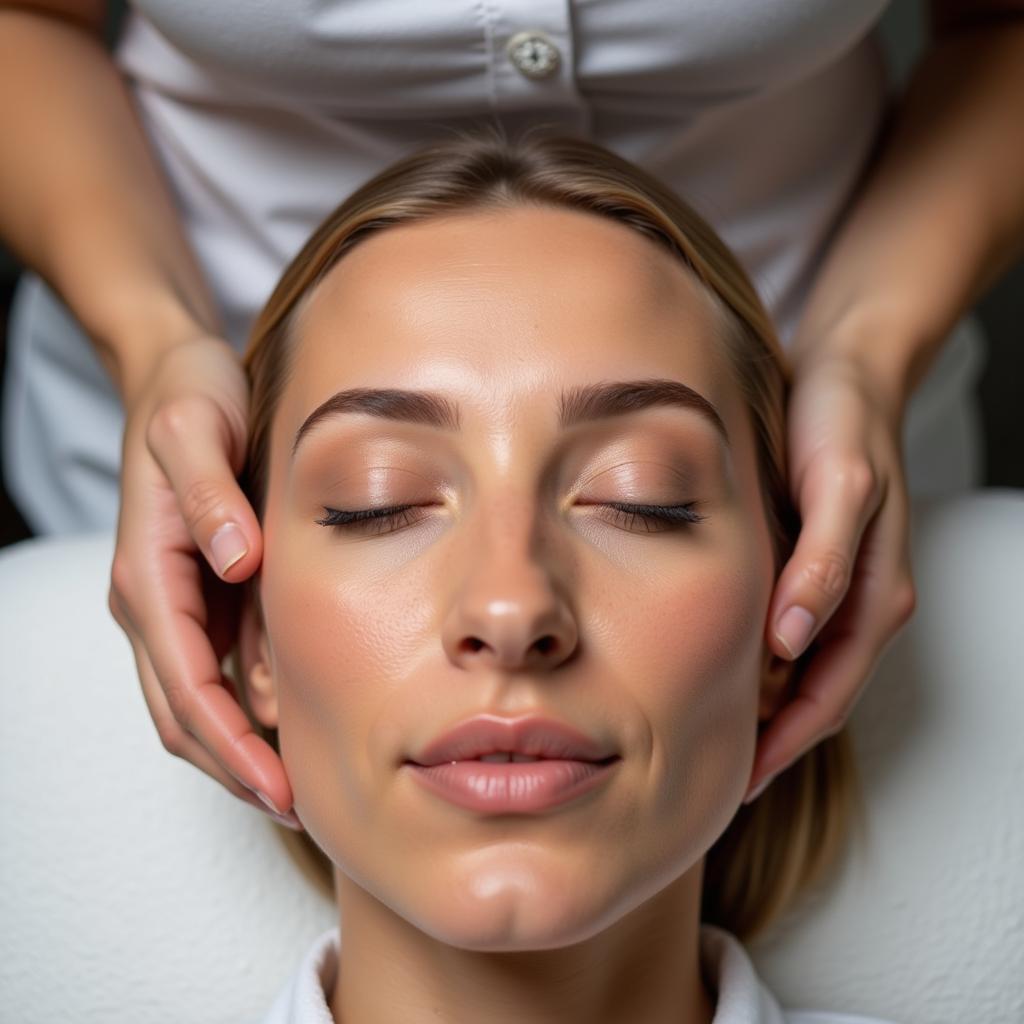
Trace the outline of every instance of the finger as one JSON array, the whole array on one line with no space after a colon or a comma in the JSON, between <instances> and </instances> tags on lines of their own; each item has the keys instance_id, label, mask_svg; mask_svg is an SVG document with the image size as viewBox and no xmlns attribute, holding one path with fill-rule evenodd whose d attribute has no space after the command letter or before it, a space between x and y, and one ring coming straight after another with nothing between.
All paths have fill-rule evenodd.
<instances>
[{"instance_id":1,"label":"finger","mask_svg":"<svg viewBox=\"0 0 1024 1024\"><path fill-rule=\"evenodd\" d=\"M169 548L151 562L144 596L135 602L134 618L139 641L144 647L171 714L179 726L205 747L226 770L251 788L267 796L278 811L286 811L292 804L292 796L283 765L277 753L255 732L248 717L224 686L219 660L206 630L207 617L200 579L201 566L191 551Z\"/></svg>"},{"instance_id":2,"label":"finger","mask_svg":"<svg viewBox=\"0 0 1024 1024\"><path fill-rule=\"evenodd\" d=\"M219 663L200 624L186 613L167 612L163 617L169 623L166 634L149 643L152 660L171 712L178 724L212 754L230 772L270 801L270 805L282 813L292 805L292 793L280 758L265 740L256 734L248 717L223 685ZM173 636L180 638L178 643L168 641Z\"/></svg>"},{"instance_id":3,"label":"finger","mask_svg":"<svg viewBox=\"0 0 1024 1024\"><path fill-rule=\"evenodd\" d=\"M258 568L262 554L261 531L254 511L235 479L235 470L240 469L244 443L216 403L204 396L187 396L166 403L154 414L147 427L146 440L150 452L171 484L182 516L196 545L221 579L238 582L247 578Z\"/></svg>"},{"instance_id":4,"label":"finger","mask_svg":"<svg viewBox=\"0 0 1024 1024\"><path fill-rule=\"evenodd\" d=\"M144 698L163 746L169 752L185 760L218 782L234 796L289 828L300 829L301 825L293 810L282 814L264 800L260 795L243 784L226 770L219 762L178 724L173 715L150 660L140 640L129 636Z\"/></svg>"},{"instance_id":5,"label":"finger","mask_svg":"<svg viewBox=\"0 0 1024 1024\"><path fill-rule=\"evenodd\" d=\"M843 604L821 633L820 643L799 679L797 694L774 717L760 734L746 802L754 800L768 783L821 740L840 731L887 648L912 615L916 600L910 567L907 500L901 494L890 501L867 529L853 582Z\"/></svg>"},{"instance_id":6,"label":"finger","mask_svg":"<svg viewBox=\"0 0 1024 1024\"><path fill-rule=\"evenodd\" d=\"M863 532L883 497L877 484L874 471L866 460L829 460L809 473L800 491L800 512L803 523L796 547L777 581L769 619L773 624L771 647L778 656L793 659L800 656L843 600L849 588Z\"/></svg>"},{"instance_id":7,"label":"finger","mask_svg":"<svg viewBox=\"0 0 1024 1024\"><path fill-rule=\"evenodd\" d=\"M149 685L147 703L154 715L162 714L160 730L166 747L204 770L212 760L222 769L213 776L224 783L224 772L265 797L280 811L288 811L293 799L281 760L268 744L255 734L245 713L223 684L219 658L206 629L209 618L201 581L203 563L198 559L175 495L139 432L128 428L125 441L125 469L117 548L111 573L110 608L145 658L137 657L137 665L147 666L162 696L158 698ZM227 622L215 615L211 624L213 633L223 632ZM196 749L205 747L208 757L199 756Z\"/></svg>"}]
</instances>

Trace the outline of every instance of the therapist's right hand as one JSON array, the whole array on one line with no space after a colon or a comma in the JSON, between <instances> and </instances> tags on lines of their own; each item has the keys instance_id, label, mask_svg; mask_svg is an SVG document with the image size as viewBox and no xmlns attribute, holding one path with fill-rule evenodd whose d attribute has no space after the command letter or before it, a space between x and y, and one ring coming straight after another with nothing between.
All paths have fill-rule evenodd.
<instances>
[{"instance_id":1,"label":"therapist's right hand","mask_svg":"<svg viewBox=\"0 0 1024 1024\"><path fill-rule=\"evenodd\" d=\"M204 335L166 350L126 404L127 415L122 456L121 503L109 596L110 610L131 641L144 696L164 747L219 781L232 793L294 828L299 825L291 809L293 797L283 764L274 749L255 732L220 665L236 641L241 600L239 584L257 571L263 554L259 520L235 479L244 461L248 413L248 384L237 354L225 341Z\"/></svg>"}]
</instances>

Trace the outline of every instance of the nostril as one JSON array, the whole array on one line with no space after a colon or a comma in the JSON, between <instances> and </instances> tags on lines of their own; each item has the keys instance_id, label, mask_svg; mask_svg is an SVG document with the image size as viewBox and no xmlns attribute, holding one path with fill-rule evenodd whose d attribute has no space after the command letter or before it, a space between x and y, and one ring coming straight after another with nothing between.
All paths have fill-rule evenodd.
<instances>
[{"instance_id":1,"label":"nostril","mask_svg":"<svg viewBox=\"0 0 1024 1024\"><path fill-rule=\"evenodd\" d=\"M563 647L558 637L552 634L545 634L534 641L529 648L529 652L545 658L556 654ZM486 650L490 650L492 646L478 636L466 635L458 642L458 651L464 655L474 655ZM501 652L501 645L496 645L493 650L496 656ZM518 648L521 653L522 648Z\"/></svg>"},{"instance_id":2,"label":"nostril","mask_svg":"<svg viewBox=\"0 0 1024 1024\"><path fill-rule=\"evenodd\" d=\"M537 640L534 645L539 653L546 655L552 651L557 647L557 642L556 638L549 634L542 637Z\"/></svg>"}]
</instances>

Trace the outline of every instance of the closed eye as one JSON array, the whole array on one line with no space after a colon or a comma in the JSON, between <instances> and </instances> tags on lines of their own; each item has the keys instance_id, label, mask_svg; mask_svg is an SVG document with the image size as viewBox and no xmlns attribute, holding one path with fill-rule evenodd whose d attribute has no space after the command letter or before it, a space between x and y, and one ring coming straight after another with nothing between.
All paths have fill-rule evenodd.
<instances>
[{"instance_id":1,"label":"closed eye","mask_svg":"<svg viewBox=\"0 0 1024 1024\"><path fill-rule=\"evenodd\" d=\"M605 520L628 531L654 533L680 528L704 521L707 517L695 510L700 503L694 501L679 505L660 505L614 502L594 504L605 513ZM376 535L391 533L417 522L423 517L426 506L412 505L399 505L355 510L324 508L325 515L315 520L317 524L347 531Z\"/></svg>"},{"instance_id":2,"label":"closed eye","mask_svg":"<svg viewBox=\"0 0 1024 1024\"><path fill-rule=\"evenodd\" d=\"M707 517L695 510L699 503L695 501L679 505L667 505L634 504L615 502L607 503L597 506L614 515L609 521L627 530L647 532L661 532L703 522Z\"/></svg>"}]
</instances>

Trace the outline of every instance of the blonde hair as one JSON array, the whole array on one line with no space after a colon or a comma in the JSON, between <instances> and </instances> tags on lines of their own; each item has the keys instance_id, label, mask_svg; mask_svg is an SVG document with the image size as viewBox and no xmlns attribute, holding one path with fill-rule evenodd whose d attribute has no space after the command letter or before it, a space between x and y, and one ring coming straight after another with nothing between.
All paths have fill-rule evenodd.
<instances>
[{"instance_id":1,"label":"blonde hair","mask_svg":"<svg viewBox=\"0 0 1024 1024\"><path fill-rule=\"evenodd\" d=\"M663 247L688 268L721 314L721 343L752 420L763 501L772 538L776 575L791 553L799 526L789 498L785 469L785 407L789 381L787 364L770 318L739 262L706 222L659 181L621 157L585 140L532 132L513 145L496 135L460 136L423 148L390 166L360 188L327 217L288 266L253 327L245 359L252 389L249 446L244 482L253 506L261 513L265 497L269 436L273 416L289 372L290 335L300 305L339 260L361 241L389 227L478 210L536 204L587 212L624 224ZM863 821L852 748L845 730L825 739L780 775L756 802L742 806L706 856L701 918L748 940L784 911L837 861L854 825ZM320 881L331 887L330 863L308 838L282 831L292 849L308 867L310 851L315 851ZM276 732L266 729L267 738L276 745ZM798 663L791 685L799 679Z\"/></svg>"}]
</instances>

